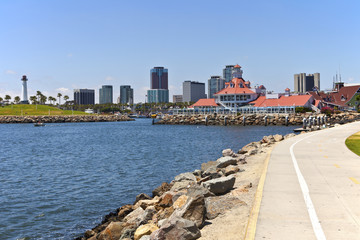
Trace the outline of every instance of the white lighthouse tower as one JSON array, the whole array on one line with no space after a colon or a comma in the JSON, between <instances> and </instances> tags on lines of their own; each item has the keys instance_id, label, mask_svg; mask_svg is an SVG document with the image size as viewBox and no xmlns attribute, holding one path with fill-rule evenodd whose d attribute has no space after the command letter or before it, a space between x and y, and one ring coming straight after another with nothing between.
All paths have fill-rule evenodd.
<instances>
[{"instance_id":1,"label":"white lighthouse tower","mask_svg":"<svg viewBox=\"0 0 360 240\"><path fill-rule=\"evenodd\" d=\"M21 80L22 82L22 95L21 104L29 104L27 92L27 82L28 80L26 76L27 75L23 75Z\"/></svg>"}]
</instances>

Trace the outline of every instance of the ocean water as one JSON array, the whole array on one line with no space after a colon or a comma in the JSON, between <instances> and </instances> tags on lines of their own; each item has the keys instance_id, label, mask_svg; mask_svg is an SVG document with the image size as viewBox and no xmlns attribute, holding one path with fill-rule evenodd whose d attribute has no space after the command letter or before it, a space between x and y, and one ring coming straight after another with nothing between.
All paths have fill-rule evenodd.
<instances>
[{"instance_id":1,"label":"ocean water","mask_svg":"<svg viewBox=\"0 0 360 240\"><path fill-rule=\"evenodd\" d=\"M151 119L139 119L133 122L74 123L48 124L44 127L35 127L31 124L0 124L0 239L72 239L80 235L100 222L103 216L125 204L133 203L136 195L143 192L151 195L151 191L164 181L170 182L177 174L201 168L201 163L219 158L223 149L230 148L236 151L251 141L259 141L264 135L291 133L295 127L273 126L189 126L151 125Z\"/></svg>"}]
</instances>

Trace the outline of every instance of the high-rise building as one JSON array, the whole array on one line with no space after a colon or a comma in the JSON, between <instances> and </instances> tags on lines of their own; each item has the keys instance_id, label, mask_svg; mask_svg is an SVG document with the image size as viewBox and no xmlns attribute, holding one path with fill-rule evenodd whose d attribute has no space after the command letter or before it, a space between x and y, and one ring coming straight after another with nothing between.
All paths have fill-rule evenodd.
<instances>
[{"instance_id":1,"label":"high-rise building","mask_svg":"<svg viewBox=\"0 0 360 240\"><path fill-rule=\"evenodd\" d=\"M224 69L223 70L223 78L225 81L226 82L230 82L232 79L233 78L232 73L234 66L235 65L226 65Z\"/></svg>"},{"instance_id":2,"label":"high-rise building","mask_svg":"<svg viewBox=\"0 0 360 240\"><path fill-rule=\"evenodd\" d=\"M188 80L183 82L183 102L195 102L202 98L206 98L205 89L205 83L202 83Z\"/></svg>"},{"instance_id":3,"label":"high-rise building","mask_svg":"<svg viewBox=\"0 0 360 240\"><path fill-rule=\"evenodd\" d=\"M320 89L320 73L308 74L307 76L306 73L301 73L299 74L294 74L294 92L299 93L305 93L308 91L313 91L315 86L319 91Z\"/></svg>"},{"instance_id":4,"label":"high-rise building","mask_svg":"<svg viewBox=\"0 0 360 240\"><path fill-rule=\"evenodd\" d=\"M99 89L99 104L102 104L113 103L113 86L111 85L103 85L102 88Z\"/></svg>"},{"instance_id":5,"label":"high-rise building","mask_svg":"<svg viewBox=\"0 0 360 240\"><path fill-rule=\"evenodd\" d=\"M166 89L150 89L152 90L148 90L147 93L148 102L151 103L168 103L169 101L169 91Z\"/></svg>"},{"instance_id":6,"label":"high-rise building","mask_svg":"<svg viewBox=\"0 0 360 240\"><path fill-rule=\"evenodd\" d=\"M123 104L133 104L133 90L130 85L121 85L120 88L120 103Z\"/></svg>"},{"instance_id":7,"label":"high-rise building","mask_svg":"<svg viewBox=\"0 0 360 240\"><path fill-rule=\"evenodd\" d=\"M167 69L163 67L155 67L149 72L151 73L150 78L151 76L151 89L168 89L168 69Z\"/></svg>"},{"instance_id":8,"label":"high-rise building","mask_svg":"<svg viewBox=\"0 0 360 240\"><path fill-rule=\"evenodd\" d=\"M181 95L173 95L173 103L179 103L183 102L183 96Z\"/></svg>"},{"instance_id":9,"label":"high-rise building","mask_svg":"<svg viewBox=\"0 0 360 240\"><path fill-rule=\"evenodd\" d=\"M22 95L21 104L29 104L27 90L27 82L28 80L26 76L27 75L23 75L21 80L22 82Z\"/></svg>"},{"instance_id":10,"label":"high-rise building","mask_svg":"<svg viewBox=\"0 0 360 240\"><path fill-rule=\"evenodd\" d=\"M208 78L208 98L214 98L214 94L225 88L225 80L219 76L211 76L209 80Z\"/></svg>"},{"instance_id":11,"label":"high-rise building","mask_svg":"<svg viewBox=\"0 0 360 240\"><path fill-rule=\"evenodd\" d=\"M94 105L95 103L95 90L91 89L74 89L74 104L81 105Z\"/></svg>"},{"instance_id":12,"label":"high-rise building","mask_svg":"<svg viewBox=\"0 0 360 240\"><path fill-rule=\"evenodd\" d=\"M168 69L167 69L163 67L154 67L150 72L150 85L151 89L147 91L148 102L151 103L168 103L169 101L168 79Z\"/></svg>"}]
</instances>

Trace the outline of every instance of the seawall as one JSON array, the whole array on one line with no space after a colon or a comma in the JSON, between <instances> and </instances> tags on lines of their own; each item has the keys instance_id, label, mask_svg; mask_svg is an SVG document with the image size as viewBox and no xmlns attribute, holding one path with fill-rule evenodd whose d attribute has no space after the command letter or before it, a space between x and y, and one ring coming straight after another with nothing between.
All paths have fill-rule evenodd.
<instances>
[{"instance_id":1,"label":"seawall","mask_svg":"<svg viewBox=\"0 0 360 240\"><path fill-rule=\"evenodd\" d=\"M8 116L0 116L0 123L34 123L38 122L49 123L54 123L77 122L106 122L127 121L131 121L135 120L128 117L128 116L106 115L70 115L40 116L10 116L6 115Z\"/></svg>"},{"instance_id":2,"label":"seawall","mask_svg":"<svg viewBox=\"0 0 360 240\"><path fill-rule=\"evenodd\" d=\"M216 114L208 115L166 115L159 121L154 124L182 125L303 125L303 119L311 117L317 119L317 117L325 117L325 114L301 113L297 113L295 114L257 114L235 115L214 115ZM360 113L347 112L345 113L334 114L326 117L326 123L335 124L342 124L354 121L360 119Z\"/></svg>"}]
</instances>

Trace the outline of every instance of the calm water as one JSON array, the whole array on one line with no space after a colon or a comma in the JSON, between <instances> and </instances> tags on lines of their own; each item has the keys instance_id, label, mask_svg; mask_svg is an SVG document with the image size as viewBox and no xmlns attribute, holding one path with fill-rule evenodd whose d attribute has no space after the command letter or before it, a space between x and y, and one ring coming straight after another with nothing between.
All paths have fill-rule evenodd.
<instances>
[{"instance_id":1,"label":"calm water","mask_svg":"<svg viewBox=\"0 0 360 240\"><path fill-rule=\"evenodd\" d=\"M77 236L101 221L102 216L125 204L132 203L136 195L142 192L149 193L163 181L170 181L179 173L199 169L203 162L217 159L224 148L231 148L236 151L248 142L261 140L262 135L291 133L294 127L273 127L253 126L249 127L195 126L152 126L150 119L140 119L134 122L48 124L44 127L35 128L32 124L0 124L0 239L70 239Z\"/></svg>"}]
</instances>

